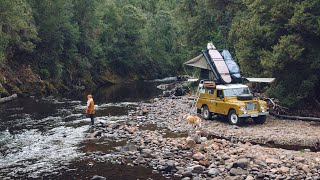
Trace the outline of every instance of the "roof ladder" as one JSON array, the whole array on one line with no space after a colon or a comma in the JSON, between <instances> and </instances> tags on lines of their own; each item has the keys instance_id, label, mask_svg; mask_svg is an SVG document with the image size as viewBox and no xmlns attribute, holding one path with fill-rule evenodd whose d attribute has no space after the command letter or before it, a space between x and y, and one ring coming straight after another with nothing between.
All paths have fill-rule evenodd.
<instances>
[{"instance_id":1,"label":"roof ladder","mask_svg":"<svg viewBox=\"0 0 320 180\"><path fill-rule=\"evenodd\" d=\"M190 114L197 114L197 110L195 110L197 102L198 102L200 95L201 92L203 88L203 83L202 85L198 85L198 86L195 97L193 101L192 106L190 110Z\"/></svg>"}]
</instances>

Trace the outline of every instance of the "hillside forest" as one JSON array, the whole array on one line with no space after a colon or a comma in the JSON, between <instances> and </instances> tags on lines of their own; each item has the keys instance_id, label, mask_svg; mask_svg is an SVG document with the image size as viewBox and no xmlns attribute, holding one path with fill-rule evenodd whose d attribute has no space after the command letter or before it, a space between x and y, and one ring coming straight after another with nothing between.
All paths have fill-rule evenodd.
<instances>
[{"instance_id":1,"label":"hillside forest","mask_svg":"<svg viewBox=\"0 0 320 180\"><path fill-rule=\"evenodd\" d=\"M320 105L320 4L319 0L204 0L54 0L0 0L0 91L1 97L16 92L26 91L32 85L31 89L36 89L37 79L41 81L41 85L48 91L67 89L78 86L89 86L133 80L158 78L183 74L193 70L183 67L183 63L199 54L206 46L207 42L212 42L220 49L229 49L240 66L242 73L245 77L273 77L277 79L267 91L268 95L279 99L282 104L291 107L298 107L302 104ZM22 79L28 75L26 82Z\"/></svg>"}]
</instances>

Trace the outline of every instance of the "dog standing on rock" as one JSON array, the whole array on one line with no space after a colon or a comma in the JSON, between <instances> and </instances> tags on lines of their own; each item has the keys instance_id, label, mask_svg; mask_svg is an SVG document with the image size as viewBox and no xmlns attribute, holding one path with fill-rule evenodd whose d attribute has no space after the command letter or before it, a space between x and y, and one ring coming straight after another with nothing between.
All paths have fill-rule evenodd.
<instances>
[{"instance_id":1,"label":"dog standing on rock","mask_svg":"<svg viewBox=\"0 0 320 180\"><path fill-rule=\"evenodd\" d=\"M184 118L176 123L177 124L179 123L183 120L186 120L187 122L187 123L192 125L194 129L201 128L201 118L196 115L193 115L187 114L182 117Z\"/></svg>"}]
</instances>

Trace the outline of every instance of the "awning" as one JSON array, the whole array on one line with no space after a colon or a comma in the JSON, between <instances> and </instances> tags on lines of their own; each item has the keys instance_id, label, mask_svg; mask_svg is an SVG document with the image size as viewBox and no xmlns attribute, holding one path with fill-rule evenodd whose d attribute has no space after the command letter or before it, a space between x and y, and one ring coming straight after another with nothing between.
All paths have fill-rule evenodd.
<instances>
[{"instance_id":1,"label":"awning","mask_svg":"<svg viewBox=\"0 0 320 180\"><path fill-rule=\"evenodd\" d=\"M206 61L203 55L204 54L201 54L196 57L184 63L184 65L191 66L203 69L211 70Z\"/></svg>"},{"instance_id":2,"label":"awning","mask_svg":"<svg viewBox=\"0 0 320 180\"><path fill-rule=\"evenodd\" d=\"M250 82L258 82L271 83L276 79L274 78L245 78Z\"/></svg>"}]
</instances>

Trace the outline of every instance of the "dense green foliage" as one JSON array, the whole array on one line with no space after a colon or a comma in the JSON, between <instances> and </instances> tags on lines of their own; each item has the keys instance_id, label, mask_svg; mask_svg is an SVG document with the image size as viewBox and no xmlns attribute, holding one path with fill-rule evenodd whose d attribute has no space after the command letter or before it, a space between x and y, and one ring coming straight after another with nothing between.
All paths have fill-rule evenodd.
<instances>
[{"instance_id":1,"label":"dense green foliage","mask_svg":"<svg viewBox=\"0 0 320 180\"><path fill-rule=\"evenodd\" d=\"M246 10L242 12L234 19L230 33L232 37L231 39L233 43L237 58L245 75L249 76L274 77L278 79L268 91L270 95L279 99L286 105L292 107L300 106L302 101L314 103L319 99L320 93L319 89L320 85L320 12L318 11L320 7L320 1L314 0L295 1L287 0L280 1L274 0L270 1L252 0L245 0Z\"/></svg>"},{"instance_id":2,"label":"dense green foliage","mask_svg":"<svg viewBox=\"0 0 320 180\"><path fill-rule=\"evenodd\" d=\"M316 0L267 0L181 0L80 0L1 0L0 5L0 64L21 63L30 65L42 78L55 83L61 83L67 85L80 85L99 84L119 79L118 77L134 79L149 78L158 78L183 72L182 63L198 54L205 47L207 42L212 41L219 49L226 48L232 51L242 70L242 74L248 77L276 77L276 81L269 90L270 95L278 98L285 104L293 107L302 101L319 101L320 93L320 45L320 1Z\"/></svg>"}]
</instances>

